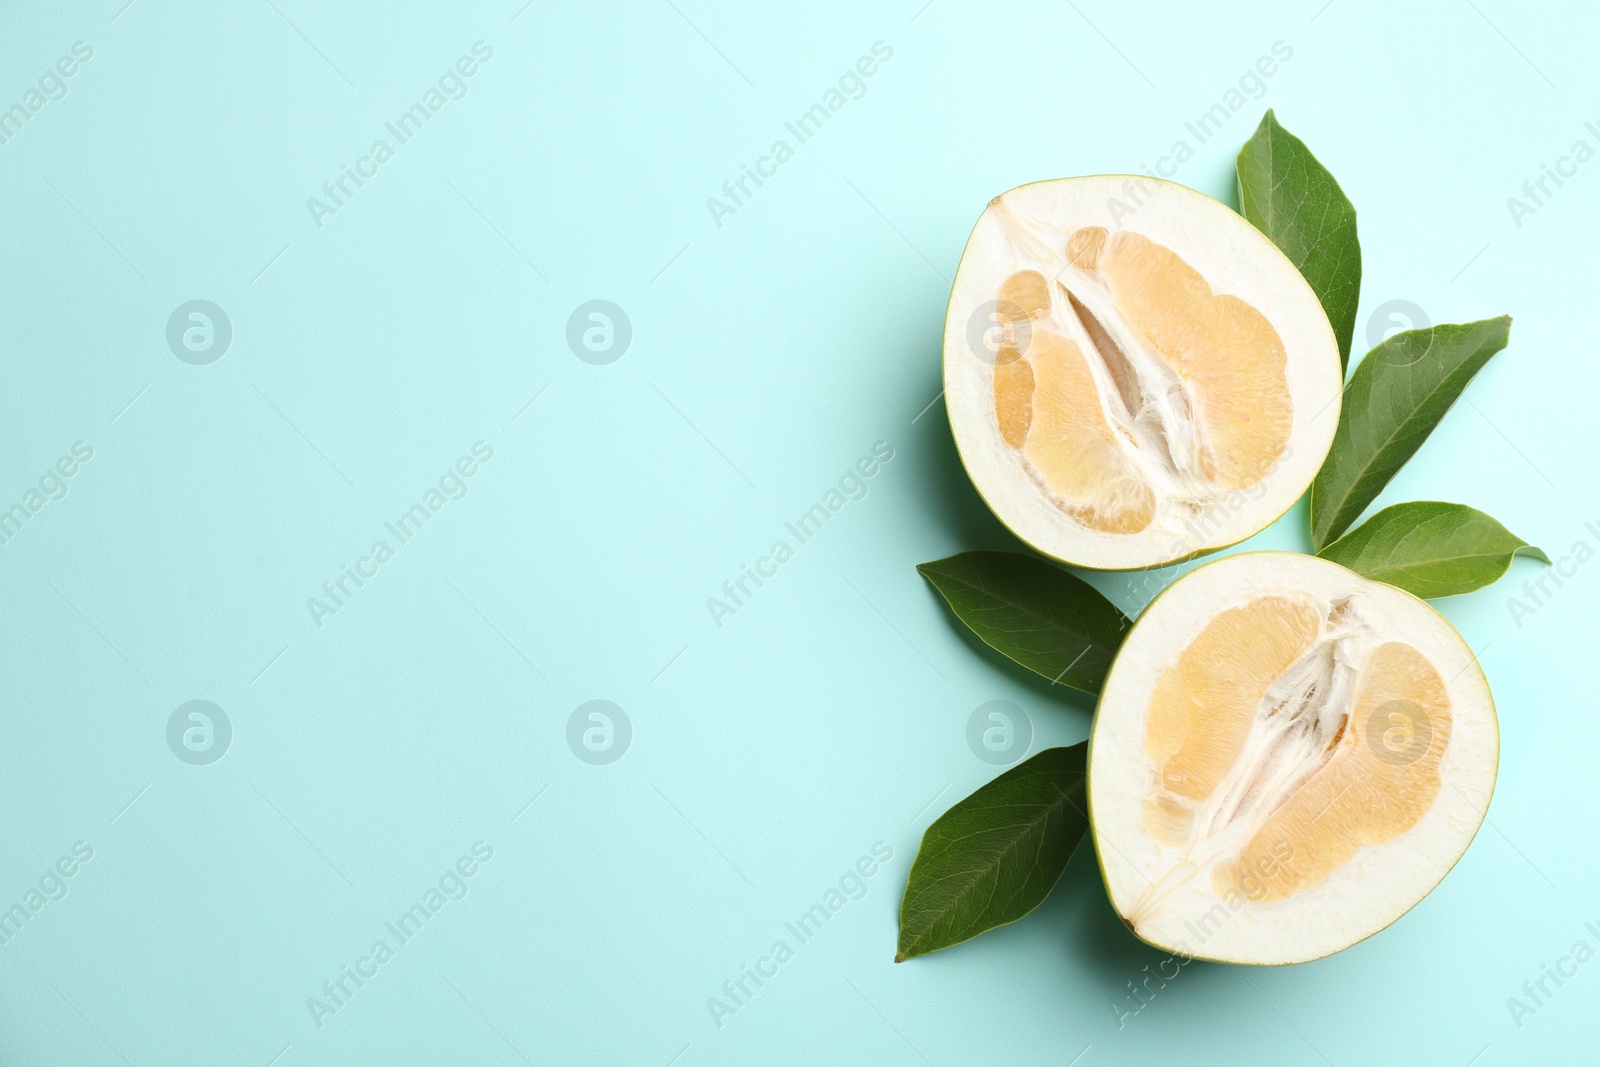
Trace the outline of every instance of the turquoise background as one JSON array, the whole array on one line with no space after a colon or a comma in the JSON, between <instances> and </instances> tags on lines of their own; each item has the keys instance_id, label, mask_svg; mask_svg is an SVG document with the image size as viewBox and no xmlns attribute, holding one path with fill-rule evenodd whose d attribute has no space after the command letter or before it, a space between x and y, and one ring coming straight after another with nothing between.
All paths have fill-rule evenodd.
<instances>
[{"instance_id":1,"label":"turquoise background","mask_svg":"<svg viewBox=\"0 0 1600 1067\"><path fill-rule=\"evenodd\" d=\"M78 841L93 853L0 949L0 1061L18 1064L813 1064L1518 1063L1590 1060L1600 963L1588 964L1520 1021L1507 1006L1598 921L1592 664L1600 564L1584 563L1529 616L1510 604L1544 568L1521 560L1496 587L1439 605L1482 656L1503 717L1500 782L1488 824L1444 885L1390 931L1325 961L1267 972L1194 963L1134 1015L1126 988L1164 958L1123 932L1085 849L1038 913L963 947L898 966L891 963L903 880L927 822L996 773L965 742L972 710L1000 698L1027 711L1034 750L1087 736L1090 702L1041 684L966 637L912 567L962 548L1014 546L969 487L937 399L944 299L969 228L988 198L1026 180L1151 166L1180 137L1197 150L1177 179L1232 202L1232 157L1268 105L1331 166L1358 207L1366 262L1358 347L1402 299L1438 323L1513 313L1513 339L1379 503L1429 497L1478 505L1557 557L1600 542L1594 461L1593 262L1600 163L1588 162L1518 225L1506 203L1598 120L1593 15L1541 2L1144 4L921 1L756 6L707 0L352 5L101 0L0 9L0 108L18 102L80 40L93 54L2 146L0 508L20 503L76 441L94 452L1 547L0 909L22 900ZM894 457L719 628L706 605L880 441ZM168 348L168 317L196 298L221 306L233 331L223 358L197 367ZM189 700L214 701L233 726L223 759L194 766L167 744L168 717ZM623 708L633 733L621 760L593 766L568 747L568 718L595 698ZM595 366L568 347L568 317L597 298L624 308L633 336L619 360ZM493 54L405 145L384 130L480 40ZM1205 145L1184 130L1280 40L1293 54ZM805 145L784 131L880 41L893 53ZM478 442L493 453L403 546L385 530ZM877 844L892 855L808 942L785 929ZM491 856L409 941L386 929L479 842ZM319 627L306 602L386 537L394 554ZM783 939L794 952L736 1012L715 1020L707 1002ZM394 955L319 1024L308 1002L380 939ZM320 221L306 204L382 137L394 155ZM718 220L706 202L787 136L795 154ZM1132 614L1161 579L1099 574L1092 581ZM1303 505L1248 546L1306 548Z\"/></svg>"}]
</instances>

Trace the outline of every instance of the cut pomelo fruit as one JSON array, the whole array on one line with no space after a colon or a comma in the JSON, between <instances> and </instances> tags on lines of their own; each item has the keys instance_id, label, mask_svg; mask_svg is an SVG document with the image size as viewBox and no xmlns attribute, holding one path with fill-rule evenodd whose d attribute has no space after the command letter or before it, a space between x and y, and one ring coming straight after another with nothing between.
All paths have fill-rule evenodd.
<instances>
[{"instance_id":1,"label":"cut pomelo fruit","mask_svg":"<svg viewBox=\"0 0 1600 1067\"><path fill-rule=\"evenodd\" d=\"M1087 788L1092 831L1111 902L1133 932L1148 943L1183 955L1245 964L1282 964L1311 960L1341 950L1390 925L1432 890L1462 855L1488 811L1498 760L1498 727L1491 694L1472 651L1447 621L1419 598L1321 559L1290 553L1242 553L1198 568L1161 593L1128 632L1102 690L1090 743Z\"/></svg>"},{"instance_id":2,"label":"cut pomelo fruit","mask_svg":"<svg viewBox=\"0 0 1600 1067\"><path fill-rule=\"evenodd\" d=\"M1035 549L1066 563L1097 569L1132 569L1188 558L1243 540L1277 519L1305 491L1328 451L1338 419L1342 375L1337 341L1315 294L1290 261L1267 238L1229 208L1184 186L1145 177L1097 176L1042 182L1016 188L991 201L968 240L947 311L944 352L946 402L959 452L980 493L1004 524Z\"/></svg>"}]
</instances>

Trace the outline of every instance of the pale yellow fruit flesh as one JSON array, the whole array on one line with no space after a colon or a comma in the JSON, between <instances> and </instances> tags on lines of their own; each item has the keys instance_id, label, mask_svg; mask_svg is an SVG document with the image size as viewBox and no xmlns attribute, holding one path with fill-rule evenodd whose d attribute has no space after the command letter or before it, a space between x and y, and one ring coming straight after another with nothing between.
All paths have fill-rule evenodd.
<instances>
[{"instance_id":1,"label":"pale yellow fruit flesh","mask_svg":"<svg viewBox=\"0 0 1600 1067\"><path fill-rule=\"evenodd\" d=\"M1032 400L1033 414L1023 450L1029 462L1050 489L1062 498L1064 509L1090 528L1112 532L1134 532L1147 526L1154 512L1154 494L1123 454L1099 406L1074 402L1094 387L1085 357L1076 343L1042 327L1034 327L1027 357L1035 378Z\"/></svg>"},{"instance_id":2,"label":"pale yellow fruit flesh","mask_svg":"<svg viewBox=\"0 0 1600 1067\"><path fill-rule=\"evenodd\" d=\"M1214 294L1206 280L1175 253L1140 235L1124 231L1112 238L1098 261L1115 300L1130 321L1193 388L1206 441L1201 457L1206 474L1226 489L1243 489L1255 483L1281 453L1289 438L1293 415L1285 375L1286 355L1278 333L1257 309L1235 296Z\"/></svg>"},{"instance_id":3,"label":"pale yellow fruit flesh","mask_svg":"<svg viewBox=\"0 0 1600 1067\"><path fill-rule=\"evenodd\" d=\"M1280 789L1268 810L1253 815L1253 830L1231 856L1222 856L1213 868L1212 883L1218 896L1235 893L1257 902L1285 900L1325 881L1367 846L1385 844L1414 827L1434 803L1440 788L1440 764L1450 743L1452 719L1446 684L1428 657L1407 642L1387 640L1366 652L1349 707L1331 709L1339 717L1326 747L1304 766L1273 764L1269 758L1252 767L1240 766L1247 739L1262 720L1296 710L1273 705L1269 694L1291 668L1315 655L1323 618L1312 605L1291 596L1266 596L1221 612L1159 673L1145 720L1145 749L1156 775L1144 804L1143 826L1153 839L1169 848L1204 852L1202 838L1226 820L1212 801L1224 784L1246 800ZM1298 707L1329 694L1313 685ZM1197 825L1202 816L1212 819L1211 828Z\"/></svg>"},{"instance_id":4,"label":"pale yellow fruit flesh","mask_svg":"<svg viewBox=\"0 0 1600 1067\"><path fill-rule=\"evenodd\" d=\"M994 292L1004 336L993 375L994 412L1003 439L1056 506L1093 530L1132 535L1149 527L1165 485L1152 484L1150 472L1156 466L1201 496L1248 488L1269 473L1286 448L1293 426L1293 407L1287 384L1285 347L1262 312L1236 296L1215 293L1204 277L1169 248L1137 233L1085 226L1068 235L1065 252L1076 273L1070 284L1095 289L1114 311L1116 331L1089 310L1064 279L1050 279L1031 269L1008 275ZM1165 367L1172 382L1163 385L1137 373L1116 335L1129 337ZM1077 321L1085 345L1062 333L1061 320ZM1182 432L1162 420L1186 422Z\"/></svg>"},{"instance_id":5,"label":"pale yellow fruit flesh","mask_svg":"<svg viewBox=\"0 0 1600 1067\"><path fill-rule=\"evenodd\" d=\"M1320 882L1351 860L1362 846L1382 844L1409 830L1433 804L1440 788L1439 765L1450 739L1451 719L1443 679L1415 647L1391 641L1376 649L1346 737L1336 756L1269 818L1241 853L1239 868L1257 872L1265 888L1255 894L1264 901L1283 899ZM1278 854L1293 851L1288 862L1267 862L1275 847Z\"/></svg>"},{"instance_id":6,"label":"pale yellow fruit flesh","mask_svg":"<svg viewBox=\"0 0 1600 1067\"><path fill-rule=\"evenodd\" d=\"M1310 645L1318 632L1319 618L1310 605L1274 596L1217 615L1162 676L1151 704L1147 728L1147 749L1162 768L1161 785L1168 791L1191 800L1208 798L1237 760L1267 689Z\"/></svg>"}]
</instances>

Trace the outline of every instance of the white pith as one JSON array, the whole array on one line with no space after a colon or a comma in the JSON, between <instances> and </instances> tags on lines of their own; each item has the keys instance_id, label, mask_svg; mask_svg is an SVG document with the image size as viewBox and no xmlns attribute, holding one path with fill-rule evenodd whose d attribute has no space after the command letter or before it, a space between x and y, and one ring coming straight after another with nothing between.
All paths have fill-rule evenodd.
<instances>
[{"instance_id":1,"label":"white pith","mask_svg":"<svg viewBox=\"0 0 1600 1067\"><path fill-rule=\"evenodd\" d=\"M1091 741L1088 793L1093 832L1112 904L1142 939L1177 953L1238 963L1279 964L1315 959L1346 947L1386 927L1426 896L1465 851L1488 809L1498 758L1498 731L1492 700L1473 653L1448 622L1419 599L1314 557L1267 552L1236 555L1198 569L1172 586L1147 609L1127 638L1103 689ZM1282 900L1254 900L1221 894L1211 878L1217 864L1232 859L1269 814L1326 762L1329 741L1340 729L1371 651L1383 641L1404 641L1425 655L1446 684L1452 729L1439 769L1438 797L1413 827L1384 844L1367 846L1325 879ZM1269 689L1233 770L1202 804L1193 834L1185 845L1162 845L1146 832L1143 807L1160 773L1146 753L1146 724L1157 677L1218 613L1260 598L1281 595L1307 599L1323 611L1324 629L1316 644Z\"/></svg>"},{"instance_id":2,"label":"white pith","mask_svg":"<svg viewBox=\"0 0 1600 1067\"><path fill-rule=\"evenodd\" d=\"M1326 453L1337 423L1341 381L1336 342L1318 300L1295 268L1268 239L1223 205L1183 186L1146 177L1098 176L1035 183L1011 190L989 204L968 240L947 312L944 349L946 403L960 455L980 493L1001 520L1028 544L1063 562L1098 569L1126 569L1161 564L1230 545L1264 528L1302 495ZM1239 296L1267 317L1284 344L1294 424L1287 448L1258 483L1242 491L1221 489L1196 467L1200 440L1191 390L1116 309L1100 281L1072 267L1066 256L1067 237L1085 225L1136 232L1167 247L1204 275L1215 293ZM1128 446L1121 449L1158 496L1156 513L1148 527L1134 534L1109 533L1084 526L1053 500L1022 454L1002 440L994 409L992 362L969 349L968 325L1011 273L1036 269L1050 282L1051 307L1044 325L1075 342L1087 357L1108 423ZM1139 418L1124 405L1105 359L1066 298L1069 291L1098 321L1130 364L1143 398ZM1136 181L1146 198L1130 216L1126 214L1129 181Z\"/></svg>"}]
</instances>

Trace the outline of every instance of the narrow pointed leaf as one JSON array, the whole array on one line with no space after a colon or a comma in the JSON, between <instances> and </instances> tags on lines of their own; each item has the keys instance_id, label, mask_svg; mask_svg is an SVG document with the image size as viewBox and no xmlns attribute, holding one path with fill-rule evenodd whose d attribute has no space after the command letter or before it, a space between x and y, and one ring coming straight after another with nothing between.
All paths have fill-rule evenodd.
<instances>
[{"instance_id":1,"label":"narrow pointed leaf","mask_svg":"<svg viewBox=\"0 0 1600 1067\"><path fill-rule=\"evenodd\" d=\"M1467 593L1492 583L1504 574L1519 551L1548 564L1550 560L1542 550L1518 538L1491 516L1463 504L1416 500L1385 508L1359 527L1323 549L1319 555L1363 575L1396 586L1424 598L1437 598Z\"/></svg>"},{"instance_id":2,"label":"narrow pointed leaf","mask_svg":"<svg viewBox=\"0 0 1600 1067\"><path fill-rule=\"evenodd\" d=\"M1315 157L1303 142L1279 125L1272 110L1267 111L1255 133L1240 151L1236 163L1242 214L1278 246L1301 272L1317 296L1333 328L1338 343L1342 367L1348 365L1356 319L1361 272L1361 259L1355 209L1329 171Z\"/></svg>"},{"instance_id":3,"label":"narrow pointed leaf","mask_svg":"<svg viewBox=\"0 0 1600 1067\"><path fill-rule=\"evenodd\" d=\"M1087 741L1070 747L1048 749L1003 774L953 806L929 826L911 870L901 912L897 962L963 942L993 928L1016 921L1037 907L1051 892L1088 827L1084 794Z\"/></svg>"},{"instance_id":4,"label":"narrow pointed leaf","mask_svg":"<svg viewBox=\"0 0 1600 1067\"><path fill-rule=\"evenodd\" d=\"M978 550L919 565L918 570L942 595L960 620L987 644L1023 666L1058 683L1096 695L1129 623L1126 617L1094 587L1062 569L1026 553Z\"/></svg>"},{"instance_id":5,"label":"narrow pointed leaf","mask_svg":"<svg viewBox=\"0 0 1600 1067\"><path fill-rule=\"evenodd\" d=\"M1396 333L1374 348L1357 367L1345 389L1339 421L1329 454L1313 483L1311 497L1311 527L1313 546L1319 552L1344 533L1423 443L1478 371L1509 342L1510 317Z\"/></svg>"}]
</instances>

